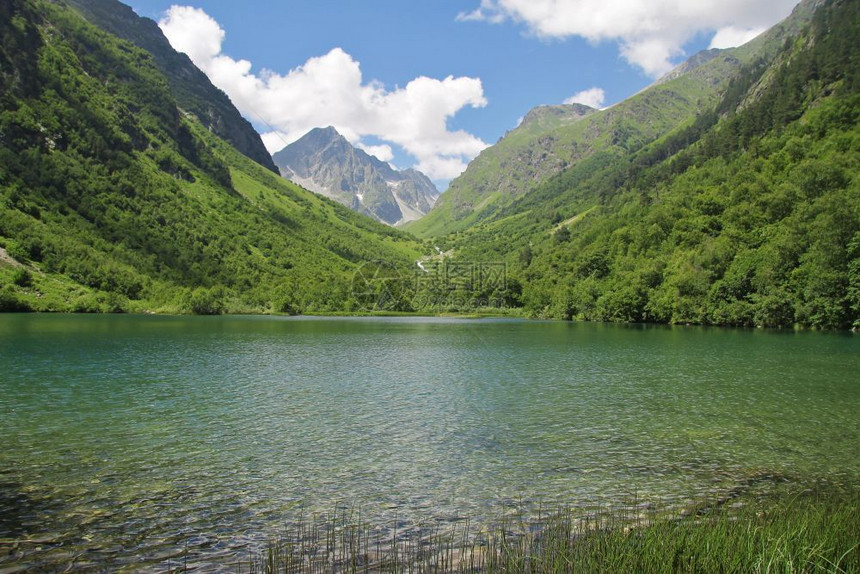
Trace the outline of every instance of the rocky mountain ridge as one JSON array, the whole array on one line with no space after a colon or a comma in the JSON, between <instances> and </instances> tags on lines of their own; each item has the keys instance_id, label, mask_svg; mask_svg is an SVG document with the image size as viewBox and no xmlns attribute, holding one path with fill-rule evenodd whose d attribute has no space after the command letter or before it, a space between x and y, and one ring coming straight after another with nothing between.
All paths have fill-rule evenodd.
<instances>
[{"instance_id":1,"label":"rocky mountain ridge","mask_svg":"<svg viewBox=\"0 0 860 574\"><path fill-rule=\"evenodd\" d=\"M310 190L323 195L351 208L390 225L394 225L418 219L431 209L439 195L435 186L427 176L414 169L398 170L364 151L353 146L333 127L316 128L272 156L282 176Z\"/></svg>"}]
</instances>

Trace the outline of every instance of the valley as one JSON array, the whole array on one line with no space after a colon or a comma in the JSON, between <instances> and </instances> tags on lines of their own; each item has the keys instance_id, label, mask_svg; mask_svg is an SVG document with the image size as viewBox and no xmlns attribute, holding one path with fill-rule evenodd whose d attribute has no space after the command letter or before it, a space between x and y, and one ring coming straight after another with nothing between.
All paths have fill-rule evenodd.
<instances>
[{"instance_id":1,"label":"valley","mask_svg":"<svg viewBox=\"0 0 860 574\"><path fill-rule=\"evenodd\" d=\"M697 2L675 12L651 3L599 3L474 0L459 12L448 3L212 3L180 6L161 0L5 0L0 3L0 411L4 432L0 460L0 571L246 572L860 572L860 352L860 1L803 0L792 9L781 0L756 3Z\"/></svg>"},{"instance_id":2,"label":"valley","mask_svg":"<svg viewBox=\"0 0 860 574\"><path fill-rule=\"evenodd\" d=\"M844 329L860 322L857 156L857 65L850 52L857 35L856 10L852 3L803 1L786 20L742 47L701 52L644 90L604 110L573 104L537 107L495 145L484 150L441 196L427 177L413 170L399 171L350 144L333 127L316 129L269 159L260 159L259 137L200 72L183 55L172 51L159 29L113 0L76 0L71 7L17 0L4 20L3 209L0 243L14 263L26 266L32 280L17 280L15 265L0 265L0 308L7 310L186 313L475 312L468 300L504 302L490 311L518 316L605 321ZM453 254L443 269L491 264L505 267L505 293L481 291L480 281L429 283L415 276L415 261L434 254L433 245ZM382 260L402 278L397 304L368 309L351 293L358 268ZM211 97L219 101L217 112L201 112ZM274 176L274 166L306 188ZM374 289L386 290L388 280L382 277ZM62 36L49 36L48 29L65 29Z\"/></svg>"}]
</instances>

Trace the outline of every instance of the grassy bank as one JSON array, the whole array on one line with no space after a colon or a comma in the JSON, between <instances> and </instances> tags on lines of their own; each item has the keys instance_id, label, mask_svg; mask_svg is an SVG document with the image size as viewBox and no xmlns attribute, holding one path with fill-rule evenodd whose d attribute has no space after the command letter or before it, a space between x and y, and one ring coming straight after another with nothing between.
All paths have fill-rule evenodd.
<instances>
[{"instance_id":1,"label":"grassy bank","mask_svg":"<svg viewBox=\"0 0 860 574\"><path fill-rule=\"evenodd\" d=\"M272 543L249 563L238 566L239 571L264 572L505 572L518 573L591 572L860 572L860 491L840 488L779 488L776 492L735 494L679 512L668 512L643 503L612 509L562 509L540 518L508 517L480 532L465 522L453 526L379 530L361 522L360 517L345 511L330 518L305 522Z\"/></svg>"},{"instance_id":2,"label":"grassy bank","mask_svg":"<svg viewBox=\"0 0 860 574\"><path fill-rule=\"evenodd\" d=\"M482 569L491 572L774 572L860 572L860 509L857 495L846 499L811 494L783 495L769 500L738 502L726 505L705 507L687 516L673 519L662 518L645 524L631 522L628 517L609 517L609 524L580 519L571 512L562 512L537 536L509 536L499 533L489 543Z\"/></svg>"}]
</instances>

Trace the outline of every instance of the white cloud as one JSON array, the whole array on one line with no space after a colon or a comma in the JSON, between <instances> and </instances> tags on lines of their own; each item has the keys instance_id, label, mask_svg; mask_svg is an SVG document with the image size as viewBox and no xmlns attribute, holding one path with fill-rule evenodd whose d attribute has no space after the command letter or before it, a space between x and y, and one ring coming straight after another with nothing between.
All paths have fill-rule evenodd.
<instances>
[{"instance_id":1,"label":"white cloud","mask_svg":"<svg viewBox=\"0 0 860 574\"><path fill-rule=\"evenodd\" d=\"M480 79L450 76L441 80L421 76L400 87L389 90L380 82L363 80L360 64L340 48L335 48L324 55L312 58L283 75L267 70L254 74L251 62L232 58L220 52L225 33L216 21L199 8L172 6L159 24L173 47L188 54L194 63L206 73L214 84L226 92L240 111L255 123L264 122L272 128L261 136L268 150L273 152L296 140L313 128L332 125L353 144L362 146L361 137L373 137L385 143L364 148L386 162L394 156L391 144L399 145L417 160L417 168L436 180L450 179L459 175L471 159L488 145L480 139L464 131L449 131L447 121L465 107L483 107L487 104Z\"/></svg>"},{"instance_id":2,"label":"white cloud","mask_svg":"<svg viewBox=\"0 0 860 574\"><path fill-rule=\"evenodd\" d=\"M722 49L734 47L742 45L756 37L767 29L763 27L747 28L740 28L733 26L727 26L718 30L712 39L709 48L717 48Z\"/></svg>"},{"instance_id":3,"label":"white cloud","mask_svg":"<svg viewBox=\"0 0 860 574\"><path fill-rule=\"evenodd\" d=\"M658 77L669 71L675 66L674 62L677 57L685 55L680 46L684 41L667 37L647 37L623 42L621 48L621 54L627 61L638 66L648 75L652 77Z\"/></svg>"},{"instance_id":4,"label":"white cloud","mask_svg":"<svg viewBox=\"0 0 860 574\"><path fill-rule=\"evenodd\" d=\"M460 22L477 21L487 21L494 24L500 24L506 19L505 14L501 11L497 10L493 4L492 0L482 0L480 7L471 12L462 12L457 15L456 20Z\"/></svg>"},{"instance_id":5,"label":"white cloud","mask_svg":"<svg viewBox=\"0 0 860 574\"><path fill-rule=\"evenodd\" d=\"M260 136L266 149L271 153L282 149L296 139L289 140L289 134L276 130L260 134Z\"/></svg>"},{"instance_id":6,"label":"white cloud","mask_svg":"<svg viewBox=\"0 0 860 574\"><path fill-rule=\"evenodd\" d=\"M529 31L542 38L560 38L579 36L593 42L612 41L619 44L622 57L652 76L657 76L671 69L676 58L683 55L682 46L696 34L718 31L711 46L722 47L744 39L750 39L753 31L760 31L774 24L789 14L796 0L508 0L481 0L480 6L472 11L458 14L457 21L483 21L495 23L511 20L525 25Z\"/></svg>"},{"instance_id":7,"label":"white cloud","mask_svg":"<svg viewBox=\"0 0 860 574\"><path fill-rule=\"evenodd\" d=\"M356 146L372 156L374 156L378 159L384 162L389 162L395 157L391 146L385 144L379 145L368 145L360 143Z\"/></svg>"},{"instance_id":8,"label":"white cloud","mask_svg":"<svg viewBox=\"0 0 860 574\"><path fill-rule=\"evenodd\" d=\"M564 100L564 104L580 103L598 109L602 108L605 100L605 93L603 89L598 87L593 87L576 93L572 96Z\"/></svg>"},{"instance_id":9,"label":"white cloud","mask_svg":"<svg viewBox=\"0 0 860 574\"><path fill-rule=\"evenodd\" d=\"M465 170L468 164L467 162L455 156L439 156L429 156L419 162L414 168L425 174L437 174L438 179L445 180L449 180L455 178Z\"/></svg>"},{"instance_id":10,"label":"white cloud","mask_svg":"<svg viewBox=\"0 0 860 574\"><path fill-rule=\"evenodd\" d=\"M161 22L162 29L175 50L186 53L194 62L209 62L219 54L225 34L217 22L201 10L188 6L174 6L169 9L167 19Z\"/></svg>"}]
</instances>

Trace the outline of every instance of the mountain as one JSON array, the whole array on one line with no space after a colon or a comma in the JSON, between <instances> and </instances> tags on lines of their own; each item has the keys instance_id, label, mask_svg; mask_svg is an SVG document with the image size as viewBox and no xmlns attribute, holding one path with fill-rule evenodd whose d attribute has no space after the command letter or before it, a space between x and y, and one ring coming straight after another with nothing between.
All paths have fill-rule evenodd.
<instances>
[{"instance_id":1,"label":"mountain","mask_svg":"<svg viewBox=\"0 0 860 574\"><path fill-rule=\"evenodd\" d=\"M429 211L439 195L435 186L424 174L412 169L400 171L361 150L354 147L332 127L313 129L304 136L272 156L282 176L308 189L331 198L355 210L392 225L418 219Z\"/></svg>"},{"instance_id":2,"label":"mountain","mask_svg":"<svg viewBox=\"0 0 860 574\"><path fill-rule=\"evenodd\" d=\"M506 268L508 286L519 298L512 303L530 316L606 321L834 329L860 327L860 60L855 53L860 33L860 4L849 0L803 1L787 20L744 47L700 56L697 67L687 66L629 101L586 117L553 133L558 141L563 133L600 124L611 131L574 142L598 142L619 133L619 110L636 120L628 133L649 134L649 122L665 126L653 139L632 145L611 145L591 151L513 197L497 192L495 209L474 203L462 218L449 222L461 231L432 238L454 268L474 262L495 262ZM686 92L677 83L700 87L698 113L679 122L666 122L666 109L683 110L687 104L637 114L646 102ZM511 172L484 176L494 185L522 169L523 162L513 162ZM489 158L517 158L510 147L485 152ZM469 183L476 189L488 189L470 165ZM427 219L444 205L445 193ZM717 90L706 89L706 78ZM455 198L469 199L462 190Z\"/></svg>"},{"instance_id":3,"label":"mountain","mask_svg":"<svg viewBox=\"0 0 860 574\"><path fill-rule=\"evenodd\" d=\"M65 1L9 0L0 3L0 310L74 311L249 312L351 311L384 295L398 310L470 307L473 301L500 301L526 316L611 321L830 329L860 327L860 68L856 52L860 29L860 3L850 0L804 0L787 20L742 48L703 54L641 93L606 110L562 106L538 108L494 147L485 151L425 218L410 224L434 240L426 243L295 185L248 158L184 103L154 55L100 28ZM329 143L333 155L350 153L323 129L314 136Z\"/></svg>"},{"instance_id":4,"label":"mountain","mask_svg":"<svg viewBox=\"0 0 860 574\"><path fill-rule=\"evenodd\" d=\"M150 19L138 16L130 7L116 0L65 0L85 18L98 27L141 48L151 54L157 67L169 82L172 94L183 111L195 115L203 125L230 143L243 154L272 171L278 172L259 135L247 120L243 118L225 93L213 85L206 75L193 64L187 55L175 51L156 23Z\"/></svg>"},{"instance_id":5,"label":"mountain","mask_svg":"<svg viewBox=\"0 0 860 574\"><path fill-rule=\"evenodd\" d=\"M357 308L352 279L365 263L384 259L392 269L413 269L418 245L406 235L288 182L239 151L204 118L188 110L154 55L94 25L69 3L44 0L8 0L0 3L0 310L72 311L251 312L301 312Z\"/></svg>"},{"instance_id":6,"label":"mountain","mask_svg":"<svg viewBox=\"0 0 860 574\"><path fill-rule=\"evenodd\" d=\"M768 60L810 17L815 3L805 1L795 11L794 16L743 47L729 50L710 50L697 54L643 91L607 109L592 110L580 104L539 107L526 114L523 122L494 145L482 151L440 197L428 215L404 228L422 237L437 236L466 229L480 222L491 220L519 196L527 193L549 177L578 165L586 165L590 158L620 157L633 153L657 139L691 124L697 116L714 107L731 80L744 66L758 60Z\"/></svg>"}]
</instances>

